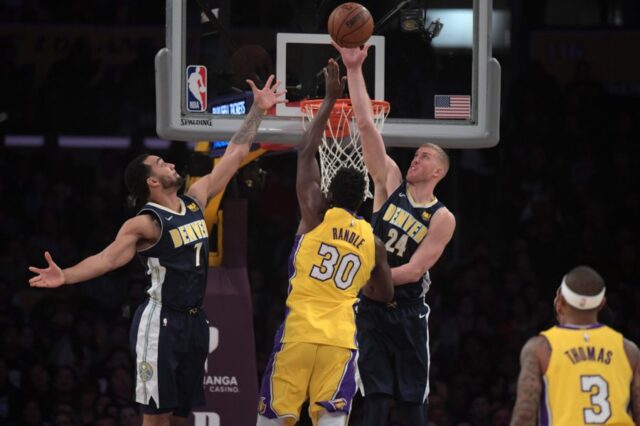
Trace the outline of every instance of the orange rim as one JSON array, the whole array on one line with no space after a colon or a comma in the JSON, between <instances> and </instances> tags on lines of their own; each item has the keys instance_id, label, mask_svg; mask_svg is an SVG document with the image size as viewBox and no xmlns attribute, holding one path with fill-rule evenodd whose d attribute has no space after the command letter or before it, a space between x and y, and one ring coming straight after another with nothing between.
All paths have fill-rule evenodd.
<instances>
[{"instance_id":1,"label":"orange rim","mask_svg":"<svg viewBox=\"0 0 640 426\"><path fill-rule=\"evenodd\" d=\"M300 108L304 111L308 105L312 110L318 110L323 102L323 99L308 99L300 101ZM379 107L383 109L387 112L390 110L390 102L383 100L370 100L371 104L375 107ZM351 109L351 98L341 98L336 100L334 107L334 111L341 106L346 106Z\"/></svg>"},{"instance_id":2,"label":"orange rim","mask_svg":"<svg viewBox=\"0 0 640 426\"><path fill-rule=\"evenodd\" d=\"M333 133L333 137L343 137L349 134L348 118L350 120L352 113L352 108L351 99L347 98L342 98L336 100L327 124L325 131L325 137L329 136ZM324 99L308 99L300 102L300 108L307 116L307 118L314 118ZM383 100L371 100L372 107L376 115L383 111L386 116L390 109L390 103Z\"/></svg>"}]
</instances>

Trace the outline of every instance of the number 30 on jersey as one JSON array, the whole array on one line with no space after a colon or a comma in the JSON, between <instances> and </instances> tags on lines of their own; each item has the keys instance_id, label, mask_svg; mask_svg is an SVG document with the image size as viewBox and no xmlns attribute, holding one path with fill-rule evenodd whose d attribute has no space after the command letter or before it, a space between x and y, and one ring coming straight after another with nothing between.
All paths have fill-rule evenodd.
<instances>
[{"instance_id":1,"label":"number 30 on jersey","mask_svg":"<svg viewBox=\"0 0 640 426\"><path fill-rule=\"evenodd\" d=\"M361 266L361 259L354 253L348 253L341 256L337 248L329 244L322 243L317 253L324 258L319 265L313 265L310 274L311 277L324 282L332 278L337 288L344 290L348 288L352 285L353 280Z\"/></svg>"}]
</instances>

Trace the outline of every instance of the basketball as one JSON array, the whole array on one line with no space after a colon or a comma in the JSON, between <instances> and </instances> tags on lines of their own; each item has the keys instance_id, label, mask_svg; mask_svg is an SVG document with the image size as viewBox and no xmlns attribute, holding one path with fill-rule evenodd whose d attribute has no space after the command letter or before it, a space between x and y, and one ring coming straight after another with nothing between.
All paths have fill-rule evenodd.
<instances>
[{"instance_id":1,"label":"basketball","mask_svg":"<svg viewBox=\"0 0 640 426\"><path fill-rule=\"evenodd\" d=\"M360 4L352 2L348 2L340 5L333 10L328 19L328 31L331 37L340 47L351 48L362 46L372 35L374 25L372 16L368 10Z\"/></svg>"}]
</instances>

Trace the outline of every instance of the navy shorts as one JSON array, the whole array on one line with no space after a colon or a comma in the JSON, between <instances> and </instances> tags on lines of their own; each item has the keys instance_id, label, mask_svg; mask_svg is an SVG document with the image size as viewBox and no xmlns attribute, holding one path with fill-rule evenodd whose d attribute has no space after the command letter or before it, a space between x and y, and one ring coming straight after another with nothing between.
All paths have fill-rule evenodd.
<instances>
[{"instance_id":1,"label":"navy shorts","mask_svg":"<svg viewBox=\"0 0 640 426\"><path fill-rule=\"evenodd\" d=\"M205 404L203 388L204 366L208 354L209 342L209 328L205 313L199 308L187 310L174 310L149 299L137 309L131 326L130 337L130 346L136 362L136 402L142 404L142 411L146 414L156 414L172 412L176 416L187 417L193 408Z\"/></svg>"},{"instance_id":2,"label":"navy shorts","mask_svg":"<svg viewBox=\"0 0 640 426\"><path fill-rule=\"evenodd\" d=\"M363 395L378 393L389 395L400 401L420 404L425 401L429 391L429 341L428 324L429 308L422 299L409 302L385 304L362 297L357 309L356 321L359 350L358 369L362 383L361 388Z\"/></svg>"}]
</instances>

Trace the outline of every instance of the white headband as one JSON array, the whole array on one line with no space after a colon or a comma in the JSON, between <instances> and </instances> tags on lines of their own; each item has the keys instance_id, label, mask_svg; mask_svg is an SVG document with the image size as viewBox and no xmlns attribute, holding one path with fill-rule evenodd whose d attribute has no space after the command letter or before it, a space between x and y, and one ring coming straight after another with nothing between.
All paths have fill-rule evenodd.
<instances>
[{"instance_id":1,"label":"white headband","mask_svg":"<svg viewBox=\"0 0 640 426\"><path fill-rule=\"evenodd\" d=\"M593 309L599 306L604 298L606 288L603 288L599 294L591 296L587 296L578 294L571 290L566 283L566 276L564 276L561 285L561 293L564 298L568 304L577 309L582 310L588 310Z\"/></svg>"}]
</instances>

